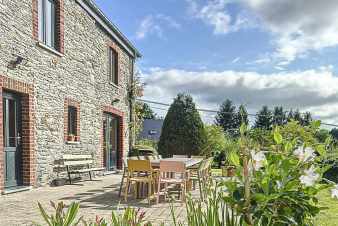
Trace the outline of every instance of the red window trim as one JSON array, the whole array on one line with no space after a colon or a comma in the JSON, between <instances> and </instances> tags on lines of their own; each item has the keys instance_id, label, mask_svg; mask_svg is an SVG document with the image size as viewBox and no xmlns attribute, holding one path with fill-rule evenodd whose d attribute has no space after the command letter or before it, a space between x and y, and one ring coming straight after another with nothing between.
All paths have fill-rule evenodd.
<instances>
[{"instance_id":1,"label":"red window trim","mask_svg":"<svg viewBox=\"0 0 338 226\"><path fill-rule=\"evenodd\" d=\"M55 0L56 12L56 49L59 53L64 54L64 0ZM34 40L39 41L39 29L38 22L39 24L38 11L38 1L40 0L32 0L32 6L33 26L33 32L32 30Z\"/></svg>"},{"instance_id":2,"label":"red window trim","mask_svg":"<svg viewBox=\"0 0 338 226\"><path fill-rule=\"evenodd\" d=\"M80 140L80 104L79 102L69 98L66 98L64 104L64 138L65 142L69 141L68 136L69 136L68 131L68 111L69 107L73 107L76 108L77 117L76 118L76 129L75 140L73 141L79 142Z\"/></svg>"},{"instance_id":3,"label":"red window trim","mask_svg":"<svg viewBox=\"0 0 338 226\"><path fill-rule=\"evenodd\" d=\"M109 82L114 84L115 85L119 86L121 81L120 78L120 73L121 75L120 68L120 50L115 43L110 43L108 46L108 56L109 62L108 67L109 65L108 76ZM116 59L115 74L116 72L115 76L117 76L116 80L117 80L115 84L111 79L111 76L110 71L111 67L110 62L111 64L111 60L110 51L113 50L116 55Z\"/></svg>"}]
</instances>

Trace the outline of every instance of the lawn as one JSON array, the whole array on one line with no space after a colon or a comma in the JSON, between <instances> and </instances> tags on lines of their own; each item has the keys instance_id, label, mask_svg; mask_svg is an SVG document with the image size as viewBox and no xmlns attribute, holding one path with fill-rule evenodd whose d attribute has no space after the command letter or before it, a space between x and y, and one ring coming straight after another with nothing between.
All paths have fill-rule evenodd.
<instances>
[{"instance_id":1,"label":"lawn","mask_svg":"<svg viewBox=\"0 0 338 226\"><path fill-rule=\"evenodd\" d=\"M320 193L318 199L319 197L319 201L320 205L324 207L328 207L328 209L322 211L316 219L315 221L315 225L322 226L337 226L338 224L338 201L337 199L333 199L332 200L331 195L329 190L325 190Z\"/></svg>"}]
</instances>

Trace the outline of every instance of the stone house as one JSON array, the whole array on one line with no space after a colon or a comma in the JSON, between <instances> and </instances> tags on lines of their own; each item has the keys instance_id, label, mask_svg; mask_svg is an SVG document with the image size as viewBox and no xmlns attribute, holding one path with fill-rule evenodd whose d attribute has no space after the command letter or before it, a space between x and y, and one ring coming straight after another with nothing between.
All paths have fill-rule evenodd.
<instances>
[{"instance_id":1,"label":"stone house","mask_svg":"<svg viewBox=\"0 0 338 226\"><path fill-rule=\"evenodd\" d=\"M130 96L130 88L133 81L133 68L135 60L140 57L140 53L118 29L115 25L110 22L92 0L0 0L0 125L0 193L6 191L22 187L39 186L48 183L57 176L54 170L55 160L60 159L63 154L93 154L96 166L104 167L108 170L122 167L122 158L129 150L129 127L132 104Z\"/></svg>"}]
</instances>

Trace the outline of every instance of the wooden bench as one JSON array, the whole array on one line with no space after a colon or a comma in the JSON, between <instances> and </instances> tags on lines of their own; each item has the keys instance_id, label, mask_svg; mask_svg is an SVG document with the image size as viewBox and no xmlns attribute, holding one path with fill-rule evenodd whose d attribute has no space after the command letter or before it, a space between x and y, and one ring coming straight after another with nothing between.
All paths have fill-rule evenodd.
<instances>
[{"instance_id":1,"label":"wooden bench","mask_svg":"<svg viewBox=\"0 0 338 226\"><path fill-rule=\"evenodd\" d=\"M105 168L92 168L91 165L92 165L94 161L92 155L71 155L67 154L69 155L63 155L61 161L62 159L62 163L66 168L70 184L72 183L71 176L71 174L79 174L88 173L91 181L92 179L92 172L101 171L105 170Z\"/></svg>"}]
</instances>

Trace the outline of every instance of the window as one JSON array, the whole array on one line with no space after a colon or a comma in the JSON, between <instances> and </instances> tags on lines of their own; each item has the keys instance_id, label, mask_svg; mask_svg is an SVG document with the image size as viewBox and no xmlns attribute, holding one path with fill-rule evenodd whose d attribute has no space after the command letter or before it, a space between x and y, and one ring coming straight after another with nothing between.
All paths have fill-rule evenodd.
<instances>
[{"instance_id":1,"label":"window","mask_svg":"<svg viewBox=\"0 0 338 226\"><path fill-rule=\"evenodd\" d=\"M73 106L68 106L68 136L78 136L77 131L77 108Z\"/></svg>"},{"instance_id":2,"label":"window","mask_svg":"<svg viewBox=\"0 0 338 226\"><path fill-rule=\"evenodd\" d=\"M116 50L112 48L109 48L109 78L110 82L114 83L114 84L118 85L118 54Z\"/></svg>"},{"instance_id":3,"label":"window","mask_svg":"<svg viewBox=\"0 0 338 226\"><path fill-rule=\"evenodd\" d=\"M46 45L50 47L55 49L56 47L56 19L55 0L38 0L38 20L39 40Z\"/></svg>"}]
</instances>

